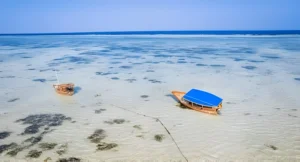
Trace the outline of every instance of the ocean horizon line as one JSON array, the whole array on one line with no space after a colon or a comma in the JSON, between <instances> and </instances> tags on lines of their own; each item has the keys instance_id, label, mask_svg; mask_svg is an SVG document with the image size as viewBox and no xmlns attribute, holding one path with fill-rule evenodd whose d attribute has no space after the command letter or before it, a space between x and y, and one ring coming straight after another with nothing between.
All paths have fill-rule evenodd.
<instances>
[{"instance_id":1,"label":"ocean horizon line","mask_svg":"<svg viewBox=\"0 0 300 162\"><path fill-rule=\"evenodd\" d=\"M32 33L0 33L0 36L25 36L46 35L300 35L300 30L152 30L154 31L148 30L150 31L107 31L85 32L54 32Z\"/></svg>"}]
</instances>

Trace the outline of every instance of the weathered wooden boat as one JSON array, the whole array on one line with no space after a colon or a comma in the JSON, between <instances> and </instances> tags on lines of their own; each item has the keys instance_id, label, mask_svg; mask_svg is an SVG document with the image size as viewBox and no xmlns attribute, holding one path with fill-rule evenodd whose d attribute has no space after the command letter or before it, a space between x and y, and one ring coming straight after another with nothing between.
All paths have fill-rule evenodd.
<instances>
[{"instance_id":1,"label":"weathered wooden boat","mask_svg":"<svg viewBox=\"0 0 300 162\"><path fill-rule=\"evenodd\" d=\"M188 92L172 91L172 94L177 98L180 103L188 108L201 112L210 114L217 115L219 111L222 107L222 99L219 97L210 93L203 91L195 89L192 89Z\"/></svg>"},{"instance_id":2,"label":"weathered wooden boat","mask_svg":"<svg viewBox=\"0 0 300 162\"><path fill-rule=\"evenodd\" d=\"M56 92L63 95L67 95L72 96L74 93L74 84L72 83L68 83L66 84L54 84L53 87L54 87Z\"/></svg>"}]
</instances>

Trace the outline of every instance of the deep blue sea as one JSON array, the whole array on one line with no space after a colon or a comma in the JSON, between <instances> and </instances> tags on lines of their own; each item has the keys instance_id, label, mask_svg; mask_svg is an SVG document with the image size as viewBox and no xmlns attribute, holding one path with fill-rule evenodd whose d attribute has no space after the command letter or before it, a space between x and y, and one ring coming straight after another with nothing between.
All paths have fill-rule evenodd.
<instances>
[{"instance_id":1,"label":"deep blue sea","mask_svg":"<svg viewBox=\"0 0 300 162\"><path fill-rule=\"evenodd\" d=\"M186 31L182 30L184 31L127 31L97 32L80 32L50 33L31 33L25 34L27 33L11 34L1 34L0 32L0 36L3 35L159 35L163 34L172 35L298 35L300 34L300 30L213 30L193 31Z\"/></svg>"}]
</instances>

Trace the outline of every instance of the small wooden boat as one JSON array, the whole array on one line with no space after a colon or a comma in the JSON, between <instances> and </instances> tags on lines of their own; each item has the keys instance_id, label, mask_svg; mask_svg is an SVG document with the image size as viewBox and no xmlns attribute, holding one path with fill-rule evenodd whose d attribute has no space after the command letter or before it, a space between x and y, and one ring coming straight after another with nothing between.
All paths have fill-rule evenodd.
<instances>
[{"instance_id":1,"label":"small wooden boat","mask_svg":"<svg viewBox=\"0 0 300 162\"><path fill-rule=\"evenodd\" d=\"M55 88L56 92L63 95L67 95L72 96L74 93L74 84L72 83L68 83L66 84L54 84L53 87Z\"/></svg>"},{"instance_id":2,"label":"small wooden boat","mask_svg":"<svg viewBox=\"0 0 300 162\"><path fill-rule=\"evenodd\" d=\"M193 89L188 92L188 93L177 91L172 91L172 93L178 100L181 104L191 109L201 112L210 114L217 115L219 110L222 108L222 99L210 93L203 91L195 89Z\"/></svg>"}]
</instances>

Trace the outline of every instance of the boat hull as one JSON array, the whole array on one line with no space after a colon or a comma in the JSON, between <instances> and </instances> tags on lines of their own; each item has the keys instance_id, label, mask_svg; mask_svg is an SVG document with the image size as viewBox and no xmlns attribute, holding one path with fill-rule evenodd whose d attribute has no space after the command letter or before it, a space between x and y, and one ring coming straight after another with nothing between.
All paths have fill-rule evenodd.
<instances>
[{"instance_id":1,"label":"boat hull","mask_svg":"<svg viewBox=\"0 0 300 162\"><path fill-rule=\"evenodd\" d=\"M196 106L194 105L187 102L188 101L183 100L183 96L187 93L186 92L174 91L172 91L172 93L179 102L183 105L190 109L201 112L214 115L218 115L218 111L222 108L222 103L219 104L218 107L210 107L200 106L202 107Z\"/></svg>"},{"instance_id":2,"label":"boat hull","mask_svg":"<svg viewBox=\"0 0 300 162\"><path fill-rule=\"evenodd\" d=\"M72 96L74 93L74 84L72 83L66 83L68 84L63 84L53 85L54 88L57 93L63 95Z\"/></svg>"}]
</instances>

